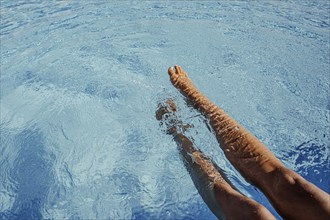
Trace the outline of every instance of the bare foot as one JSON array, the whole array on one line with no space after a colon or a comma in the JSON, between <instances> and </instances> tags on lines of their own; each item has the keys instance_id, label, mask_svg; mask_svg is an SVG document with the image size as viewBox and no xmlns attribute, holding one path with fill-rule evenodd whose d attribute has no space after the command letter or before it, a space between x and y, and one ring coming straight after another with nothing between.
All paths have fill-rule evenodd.
<instances>
[{"instance_id":1,"label":"bare foot","mask_svg":"<svg viewBox=\"0 0 330 220\"><path fill-rule=\"evenodd\" d=\"M172 99L167 99L165 103L163 104L159 103L158 108L156 112L156 119L160 121L160 125L162 126L165 125L165 130L167 134L171 134L173 135L177 133L177 129L176 127L180 122L177 118L175 114L176 110L176 106Z\"/></svg>"},{"instance_id":2,"label":"bare foot","mask_svg":"<svg viewBox=\"0 0 330 220\"><path fill-rule=\"evenodd\" d=\"M156 118L157 120L161 120L169 114L169 113L177 111L176 110L176 106L172 99L167 99L165 103L166 104L159 104L158 106L158 110L156 112Z\"/></svg>"},{"instance_id":3,"label":"bare foot","mask_svg":"<svg viewBox=\"0 0 330 220\"><path fill-rule=\"evenodd\" d=\"M193 83L191 79L188 77L187 73L183 71L181 67L175 64L175 68L171 67L168 69L168 73L171 81L174 86L175 87L189 100L186 100L190 103L203 114L210 114L214 113L215 110L219 110L219 108L212 103L206 96L201 93Z\"/></svg>"},{"instance_id":4,"label":"bare foot","mask_svg":"<svg viewBox=\"0 0 330 220\"><path fill-rule=\"evenodd\" d=\"M176 114L176 106L172 99L167 99L164 104L159 104L156 113L156 119L160 121L161 126L165 125L165 130L167 134L175 135L179 132L184 132L186 131L193 126L188 124L184 125L181 120L178 119Z\"/></svg>"},{"instance_id":5,"label":"bare foot","mask_svg":"<svg viewBox=\"0 0 330 220\"><path fill-rule=\"evenodd\" d=\"M198 92L198 90L194 85L192 81L188 76L182 69L180 66L176 65L174 66L176 67L170 67L168 70L172 84L181 92L184 93L185 96L188 96L193 93Z\"/></svg>"}]
</instances>

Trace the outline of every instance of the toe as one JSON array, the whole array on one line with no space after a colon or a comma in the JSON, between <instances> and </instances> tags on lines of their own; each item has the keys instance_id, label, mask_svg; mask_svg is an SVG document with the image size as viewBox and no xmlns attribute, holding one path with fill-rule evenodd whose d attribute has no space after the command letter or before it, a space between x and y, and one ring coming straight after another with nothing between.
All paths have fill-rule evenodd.
<instances>
[{"instance_id":1,"label":"toe","mask_svg":"<svg viewBox=\"0 0 330 220\"><path fill-rule=\"evenodd\" d=\"M183 70L182 70L181 66L175 65L176 73L178 74L182 74Z\"/></svg>"},{"instance_id":2,"label":"toe","mask_svg":"<svg viewBox=\"0 0 330 220\"><path fill-rule=\"evenodd\" d=\"M174 76L176 74L174 68L173 67L169 67L168 72L170 76Z\"/></svg>"},{"instance_id":3,"label":"toe","mask_svg":"<svg viewBox=\"0 0 330 220\"><path fill-rule=\"evenodd\" d=\"M166 103L166 104L170 110L170 111L175 112L176 110L176 105L173 100L174 99L167 99L165 103Z\"/></svg>"},{"instance_id":4,"label":"toe","mask_svg":"<svg viewBox=\"0 0 330 220\"><path fill-rule=\"evenodd\" d=\"M176 75L180 76L181 77L187 77L187 75L181 67L182 66L175 65Z\"/></svg>"},{"instance_id":5,"label":"toe","mask_svg":"<svg viewBox=\"0 0 330 220\"><path fill-rule=\"evenodd\" d=\"M162 120L164 115L168 113L168 109L164 106L160 104L158 110L156 112L156 119L158 120Z\"/></svg>"}]
</instances>

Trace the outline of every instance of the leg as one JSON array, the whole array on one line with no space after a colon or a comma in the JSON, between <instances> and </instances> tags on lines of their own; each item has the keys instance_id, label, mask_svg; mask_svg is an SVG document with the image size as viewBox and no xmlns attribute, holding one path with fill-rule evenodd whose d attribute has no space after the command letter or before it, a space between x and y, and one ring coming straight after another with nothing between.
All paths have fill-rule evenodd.
<instances>
[{"instance_id":1,"label":"leg","mask_svg":"<svg viewBox=\"0 0 330 220\"><path fill-rule=\"evenodd\" d=\"M166 124L167 133L172 135L178 146L181 156L186 167L190 174L194 184L205 202L211 210L218 218L223 219L226 217L226 219L275 219L275 217L264 207L253 200L243 195L234 189L229 181L225 177L220 168L218 167L200 151L195 148L193 143L185 136L180 132L176 125L181 126L174 113L176 109L174 103L168 100L165 106L160 106L156 114L156 118Z\"/></svg>"},{"instance_id":2,"label":"leg","mask_svg":"<svg viewBox=\"0 0 330 220\"><path fill-rule=\"evenodd\" d=\"M292 219L328 219L330 215L330 199L328 194L307 181L298 174L293 171L286 168L269 150L266 146L262 143L252 134L245 129L228 115L225 111L214 104L195 87L185 72L178 66L168 70L172 84L185 96L194 103L194 107L209 119L217 139L227 158L244 177L263 191L270 200L279 213L285 218Z\"/></svg>"}]
</instances>

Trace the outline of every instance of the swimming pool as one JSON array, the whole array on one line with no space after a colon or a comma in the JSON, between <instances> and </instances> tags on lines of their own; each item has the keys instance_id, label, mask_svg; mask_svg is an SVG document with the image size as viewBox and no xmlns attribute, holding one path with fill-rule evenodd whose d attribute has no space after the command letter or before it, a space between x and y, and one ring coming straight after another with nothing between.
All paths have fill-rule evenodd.
<instances>
[{"instance_id":1,"label":"swimming pool","mask_svg":"<svg viewBox=\"0 0 330 220\"><path fill-rule=\"evenodd\" d=\"M223 108L265 143L284 163L321 188L329 193L329 133L330 109L329 96L330 72L329 17L330 3L326 1L263 1L257 2L173 1L17 1L1 0L1 92L0 217L6 219L27 217L59 219L215 219L199 195L181 161L173 139L163 133L154 117L158 102L172 96L178 106L179 114L183 121L194 125L186 135L194 138L195 143L222 168L226 171L230 180L242 191L275 212L262 194L242 178L227 161L201 116L185 104L183 97L171 86L166 68L177 63L185 69L198 87L213 101Z\"/></svg>"}]
</instances>

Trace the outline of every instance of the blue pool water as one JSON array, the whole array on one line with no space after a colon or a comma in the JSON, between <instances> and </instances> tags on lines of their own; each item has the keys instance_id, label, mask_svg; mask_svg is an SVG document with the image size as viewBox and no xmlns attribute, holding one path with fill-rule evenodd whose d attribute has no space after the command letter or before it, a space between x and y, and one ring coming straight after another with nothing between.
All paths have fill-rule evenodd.
<instances>
[{"instance_id":1,"label":"blue pool water","mask_svg":"<svg viewBox=\"0 0 330 220\"><path fill-rule=\"evenodd\" d=\"M263 204L277 215L265 198L259 191L244 180L227 161L201 116L185 104L183 97L171 86L167 73L167 67L178 63L187 71L196 84L210 99L223 108L265 143L288 166L325 191L329 191L330 75L329 15L330 1L254 1L250 2L232 1L86 1L71 0L55 1L33 0L29 1L1 0L1 91L0 218L103 219L215 219L199 195L181 161L173 139L162 132L154 116L158 102L170 96L177 102L180 117L184 122L194 124L187 134L209 156L226 171L230 180L245 194Z\"/></svg>"}]
</instances>

